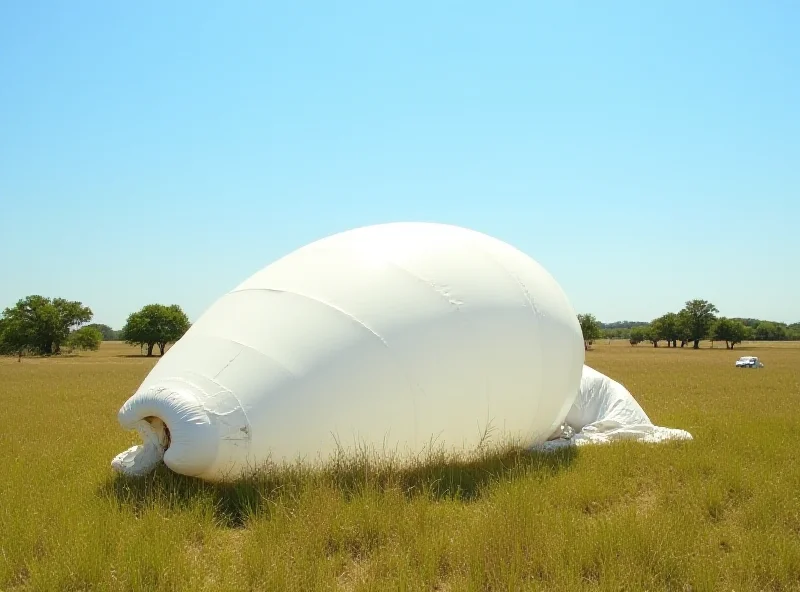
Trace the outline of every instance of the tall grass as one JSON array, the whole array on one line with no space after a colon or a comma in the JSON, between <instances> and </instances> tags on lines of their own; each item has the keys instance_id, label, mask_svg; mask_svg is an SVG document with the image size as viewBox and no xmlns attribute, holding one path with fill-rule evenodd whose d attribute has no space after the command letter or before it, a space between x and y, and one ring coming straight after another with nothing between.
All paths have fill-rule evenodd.
<instances>
[{"instance_id":1,"label":"tall grass","mask_svg":"<svg viewBox=\"0 0 800 592\"><path fill-rule=\"evenodd\" d=\"M135 435L120 431L115 413L155 361L126 357L127 347L105 344L99 353L65 359L0 360L0 590L789 590L800 589L800 478L795 443L800 421L800 347L693 351L600 345L588 354L588 363L627 385L656 423L691 430L696 440L654 446L630 442L544 454L487 446L465 459L434 452L405 469L367 453L344 455L324 465L280 465L240 483L213 485L160 470L140 480L112 475L108 462L118 451L135 442ZM764 370L736 370L732 360L751 351L768 364Z\"/></svg>"}]
</instances>

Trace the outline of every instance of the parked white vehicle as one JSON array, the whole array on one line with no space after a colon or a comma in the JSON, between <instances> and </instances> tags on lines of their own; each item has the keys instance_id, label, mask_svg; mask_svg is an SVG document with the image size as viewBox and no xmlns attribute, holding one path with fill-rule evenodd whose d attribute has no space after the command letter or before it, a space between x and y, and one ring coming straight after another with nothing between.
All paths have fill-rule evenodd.
<instances>
[{"instance_id":1,"label":"parked white vehicle","mask_svg":"<svg viewBox=\"0 0 800 592\"><path fill-rule=\"evenodd\" d=\"M759 359L758 357L752 356L742 356L736 361L735 366L742 368L760 368L764 367L763 363Z\"/></svg>"}]
</instances>

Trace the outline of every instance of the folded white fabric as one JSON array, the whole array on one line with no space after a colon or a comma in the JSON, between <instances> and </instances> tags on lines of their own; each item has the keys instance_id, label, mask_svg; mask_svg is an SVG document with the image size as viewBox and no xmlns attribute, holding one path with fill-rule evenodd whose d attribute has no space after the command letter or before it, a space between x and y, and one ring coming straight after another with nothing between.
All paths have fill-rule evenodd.
<instances>
[{"instance_id":1,"label":"folded white fabric","mask_svg":"<svg viewBox=\"0 0 800 592\"><path fill-rule=\"evenodd\" d=\"M692 439L691 434L684 430L657 426L653 424L643 409L628 390L618 382L584 364L579 392L563 424L549 440L537 448L553 449L565 446L607 442L626 439L657 443L670 440L681 440Z\"/></svg>"}]
</instances>

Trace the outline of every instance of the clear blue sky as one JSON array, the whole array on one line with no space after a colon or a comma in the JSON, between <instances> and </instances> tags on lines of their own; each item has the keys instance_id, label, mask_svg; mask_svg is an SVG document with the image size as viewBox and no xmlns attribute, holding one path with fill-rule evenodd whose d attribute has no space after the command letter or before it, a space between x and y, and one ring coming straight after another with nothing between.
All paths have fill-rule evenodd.
<instances>
[{"instance_id":1,"label":"clear blue sky","mask_svg":"<svg viewBox=\"0 0 800 592\"><path fill-rule=\"evenodd\" d=\"M277 257L324 235L366 224L402 220L440 221L468 226L506 240L540 261L561 283L578 311L594 312L601 320L649 319L697 297L713 300L725 315L800 321L800 3L789 0L766 2L418 2L384 3L154 2L39 2L3 2L0 22L0 307L32 293L82 300L93 308L96 320L120 328L128 313L149 302L180 303L193 320L216 298Z\"/></svg>"}]
</instances>

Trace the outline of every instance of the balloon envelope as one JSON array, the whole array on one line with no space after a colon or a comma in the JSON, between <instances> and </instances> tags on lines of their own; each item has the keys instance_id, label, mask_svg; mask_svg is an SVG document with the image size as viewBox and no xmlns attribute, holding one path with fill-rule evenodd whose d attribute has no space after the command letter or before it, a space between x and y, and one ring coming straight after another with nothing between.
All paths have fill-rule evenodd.
<instances>
[{"instance_id":1,"label":"balloon envelope","mask_svg":"<svg viewBox=\"0 0 800 592\"><path fill-rule=\"evenodd\" d=\"M119 421L128 430L161 419L168 433L162 459L173 471L212 480L237 475L270 459L274 461L326 457L340 446L365 445L416 453L433 440L451 449L476 446L487 426L529 445L542 441L560 427L578 392L584 360L583 338L574 310L556 281L533 259L504 242L469 229L434 223L392 223L354 229L316 241L272 263L217 300L155 366L134 395L120 408ZM135 473L134 451L115 460L114 467ZM151 443L160 439L148 431Z\"/></svg>"}]
</instances>

